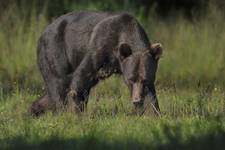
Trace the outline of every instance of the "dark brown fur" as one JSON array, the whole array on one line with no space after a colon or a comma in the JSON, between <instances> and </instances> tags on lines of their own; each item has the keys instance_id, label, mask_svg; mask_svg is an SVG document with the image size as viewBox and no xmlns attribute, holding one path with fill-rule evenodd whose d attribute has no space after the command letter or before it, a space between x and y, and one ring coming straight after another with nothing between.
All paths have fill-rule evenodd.
<instances>
[{"instance_id":1,"label":"dark brown fur","mask_svg":"<svg viewBox=\"0 0 225 150\"><path fill-rule=\"evenodd\" d=\"M58 110L66 104L68 100L73 101L76 107L81 111L83 111L83 105L87 103L88 96L91 88L97 84L100 80L108 77L114 73L122 74L127 84L131 91L131 96L136 90L136 97L132 97L134 103L142 103L145 97L150 94L153 99L154 106L159 110L158 104L155 91L154 83L158 60L157 55L160 51L156 48L152 48L145 31L132 15L125 13L116 13L116 14L104 12L74 12L61 16L49 25L41 36L38 43L37 54L38 65L46 85L47 95L34 102L31 107L31 112L35 114L38 112L45 112L47 109ZM139 88L140 89L132 90L136 83L140 81ZM48 107L43 106L44 101L48 101ZM131 81L128 77L135 76L135 80ZM149 84L142 84L146 82Z\"/></svg>"}]
</instances>

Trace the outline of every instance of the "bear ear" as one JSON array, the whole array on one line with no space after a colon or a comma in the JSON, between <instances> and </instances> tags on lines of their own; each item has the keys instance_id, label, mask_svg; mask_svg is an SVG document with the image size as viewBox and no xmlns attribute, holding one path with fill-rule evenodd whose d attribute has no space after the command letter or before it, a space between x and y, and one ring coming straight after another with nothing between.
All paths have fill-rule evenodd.
<instances>
[{"instance_id":1,"label":"bear ear","mask_svg":"<svg viewBox=\"0 0 225 150\"><path fill-rule=\"evenodd\" d=\"M162 44L160 43L153 43L150 47L150 52L154 57L157 61L162 55L163 51Z\"/></svg>"},{"instance_id":2,"label":"bear ear","mask_svg":"<svg viewBox=\"0 0 225 150\"><path fill-rule=\"evenodd\" d=\"M118 50L119 54L119 58L122 60L123 60L132 54L132 51L130 47L127 43L123 43L121 44L120 45Z\"/></svg>"}]
</instances>

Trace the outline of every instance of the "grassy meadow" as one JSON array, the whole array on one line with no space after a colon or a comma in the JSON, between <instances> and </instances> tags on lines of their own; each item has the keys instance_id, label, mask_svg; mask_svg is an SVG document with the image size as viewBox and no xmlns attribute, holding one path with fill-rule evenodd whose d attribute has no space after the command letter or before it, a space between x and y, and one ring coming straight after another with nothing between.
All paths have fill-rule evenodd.
<instances>
[{"instance_id":1,"label":"grassy meadow","mask_svg":"<svg viewBox=\"0 0 225 150\"><path fill-rule=\"evenodd\" d=\"M151 113L141 116L137 116L132 113L133 109L127 89L120 76L113 76L108 79L101 82L92 90L89 99L88 110L80 116L68 111L65 111L58 114L54 114L50 112L39 118L33 118L27 114L27 110L30 104L37 98L44 93L44 84L36 64L36 46L38 38L44 29L51 21L46 15L44 7L42 12L37 14L35 8L30 12L19 13L19 8L15 4L3 11L0 17L0 149L158 149L162 150L167 149L191 149L195 150L200 149L208 150L213 149L225 149L225 63L225 15L214 7L210 7L205 17L188 20L181 15L165 19L159 18L152 13L147 17L143 15L141 11L133 13L144 27L148 34L152 42L160 41L164 47L164 53L159 65L156 84L158 97L162 115L161 117L154 117ZM71 10L80 10L84 9L99 10L98 5L91 4L86 6L73 6Z\"/></svg>"}]
</instances>

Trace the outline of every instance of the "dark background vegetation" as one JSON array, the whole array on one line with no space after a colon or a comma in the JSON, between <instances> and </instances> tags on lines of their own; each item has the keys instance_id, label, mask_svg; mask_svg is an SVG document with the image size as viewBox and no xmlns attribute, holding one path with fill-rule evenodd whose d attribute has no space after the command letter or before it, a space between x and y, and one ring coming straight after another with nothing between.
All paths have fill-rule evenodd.
<instances>
[{"instance_id":1,"label":"dark background vegetation","mask_svg":"<svg viewBox=\"0 0 225 150\"><path fill-rule=\"evenodd\" d=\"M187 17L192 18L200 15L203 16L209 5L212 4L217 5L219 9L224 9L225 2L220 0L47 0L43 1L37 0L10 0L4 1L6 0L1 0L1 10L3 11L9 7L13 4L17 5L20 9L22 14L25 8L26 11L31 11L34 7L38 10L37 13L39 13L44 7L49 18L57 16L72 10L73 8L70 6L77 5L87 5L88 3L92 3L97 4L99 8L103 11L127 10L138 11L143 10L144 15L148 15L152 9L155 9L157 14L162 17L167 17L171 16L171 13L183 13Z\"/></svg>"}]
</instances>

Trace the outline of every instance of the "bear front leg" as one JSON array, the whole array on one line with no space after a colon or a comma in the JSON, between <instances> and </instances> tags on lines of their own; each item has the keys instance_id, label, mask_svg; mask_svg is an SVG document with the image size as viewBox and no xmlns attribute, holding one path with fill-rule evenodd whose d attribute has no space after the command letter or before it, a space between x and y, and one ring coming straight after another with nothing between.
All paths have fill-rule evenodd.
<instances>
[{"instance_id":1,"label":"bear front leg","mask_svg":"<svg viewBox=\"0 0 225 150\"><path fill-rule=\"evenodd\" d=\"M67 95L67 101L74 109L75 107L75 111L79 112L83 112L87 105L89 92L92 87L96 84L97 84L98 80L96 76L100 63L96 64L95 60L91 54L87 54L72 76L72 80L70 86L70 90L68 94Z\"/></svg>"},{"instance_id":2,"label":"bear front leg","mask_svg":"<svg viewBox=\"0 0 225 150\"><path fill-rule=\"evenodd\" d=\"M82 97L79 95L78 94L75 90L70 90L70 91L67 95L67 104L70 111L73 111L79 114L80 113L84 111L85 110L86 110L88 100L87 99L87 98Z\"/></svg>"}]
</instances>

